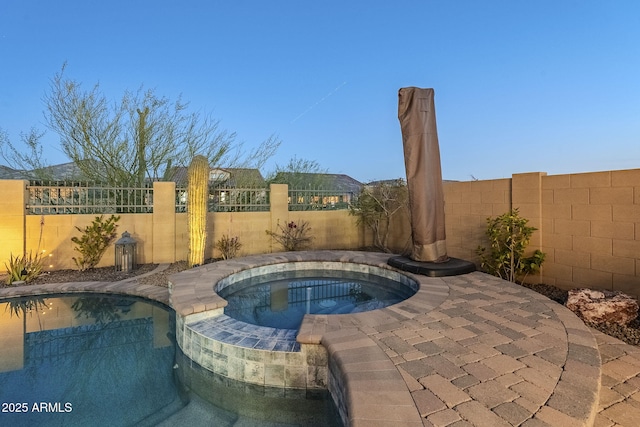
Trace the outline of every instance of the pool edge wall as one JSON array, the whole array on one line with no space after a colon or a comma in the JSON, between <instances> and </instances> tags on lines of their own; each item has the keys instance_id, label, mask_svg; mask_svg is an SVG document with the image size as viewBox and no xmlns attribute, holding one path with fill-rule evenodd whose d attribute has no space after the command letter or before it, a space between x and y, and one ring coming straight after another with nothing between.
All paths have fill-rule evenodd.
<instances>
[{"instance_id":1,"label":"pool edge wall","mask_svg":"<svg viewBox=\"0 0 640 427\"><path fill-rule=\"evenodd\" d=\"M251 384L267 386L300 389L328 389L328 368L327 349L319 342L324 331L325 315L306 315L300 328L297 340L300 344L300 351L279 351L258 349L227 343L197 331L192 327L196 322L224 315L224 307L183 316L177 314L176 337L177 343L185 355L206 369L219 375ZM255 266L240 270L210 283L210 289L220 290L231 284L244 279L276 272L308 270L337 270L352 271L395 280L417 291L418 283L406 275L390 269L364 263L323 260L300 260L293 262L283 262ZM348 314L328 316L352 316ZM270 328L262 328L268 333ZM256 330L261 327L250 326Z\"/></svg>"},{"instance_id":2,"label":"pool edge wall","mask_svg":"<svg viewBox=\"0 0 640 427\"><path fill-rule=\"evenodd\" d=\"M176 340L183 353L189 358L204 368L216 374L235 380L261 386L300 389L327 389L327 353L322 345L306 344L300 344L300 351L285 351L263 350L226 343L196 331L189 326L190 321L188 317L177 317L176 324Z\"/></svg>"},{"instance_id":3,"label":"pool edge wall","mask_svg":"<svg viewBox=\"0 0 640 427\"><path fill-rule=\"evenodd\" d=\"M363 264L395 272L418 283L419 288L416 294L403 302L383 309L363 313L325 316L319 315L306 316L297 338L303 349L305 345L314 345L325 350L327 363L327 387L339 411L345 426L367 425L372 414L361 413L362 409L370 406L371 393L385 393L391 383L397 389L393 392L403 403L403 420L421 426L421 419L402 376L380 347L365 332L376 325L381 326L389 322L397 322L397 315L411 318L418 313L428 312L442 303L449 295L449 288L441 279L416 275L409 272L400 272L386 263L392 254L355 251L309 251L305 252L289 252L252 256L198 267L198 271L188 271L169 277L170 300L177 314L177 323L192 314L225 306L226 302L213 292L213 284L232 274L248 269L266 265L307 261L333 262ZM366 377L379 386L379 392L367 386L371 381L358 381L362 374L362 360L353 353L375 352L375 359L379 361L378 370L367 366ZM380 411L396 410L380 400Z\"/></svg>"}]
</instances>

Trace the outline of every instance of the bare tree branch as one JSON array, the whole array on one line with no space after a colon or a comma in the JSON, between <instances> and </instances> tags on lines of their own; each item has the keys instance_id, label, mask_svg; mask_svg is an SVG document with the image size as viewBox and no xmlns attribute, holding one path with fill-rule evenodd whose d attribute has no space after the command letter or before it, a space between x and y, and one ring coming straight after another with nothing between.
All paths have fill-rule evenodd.
<instances>
[{"instance_id":1,"label":"bare tree branch","mask_svg":"<svg viewBox=\"0 0 640 427\"><path fill-rule=\"evenodd\" d=\"M50 127L60 135L62 150L80 169L89 180L114 184L142 184L147 177L157 181L168 177L167 171L173 166L187 166L195 155L204 155L212 166L232 166L245 156L244 162L262 165L275 151L281 142L272 136L259 147L247 155L241 150L242 144L236 143L236 133L220 129L220 122L210 116L187 111L188 105L180 97L175 101L156 95L153 90L145 90L141 87L135 92L126 91L119 102L110 103L97 85L85 91L79 83L64 76L65 66L52 78L49 91L44 98L46 109L45 116Z\"/></svg>"}]
</instances>

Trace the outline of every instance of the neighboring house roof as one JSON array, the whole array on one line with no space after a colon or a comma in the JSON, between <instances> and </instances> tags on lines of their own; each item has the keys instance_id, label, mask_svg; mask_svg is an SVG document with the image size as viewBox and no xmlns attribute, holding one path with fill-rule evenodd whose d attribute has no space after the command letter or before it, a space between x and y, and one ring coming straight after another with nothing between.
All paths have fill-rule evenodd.
<instances>
[{"instance_id":1,"label":"neighboring house roof","mask_svg":"<svg viewBox=\"0 0 640 427\"><path fill-rule=\"evenodd\" d=\"M82 179L82 173L74 162L63 163L63 164L48 166L43 168L31 170L17 170L4 166L0 166L0 178L7 179L14 179L35 180L40 179L57 181L72 180L77 180Z\"/></svg>"},{"instance_id":2,"label":"neighboring house roof","mask_svg":"<svg viewBox=\"0 0 640 427\"><path fill-rule=\"evenodd\" d=\"M210 172L211 180L220 183L227 183L232 186L238 187L247 186L253 186L264 185L265 181L262 175L258 169L244 168L212 168ZM167 180L176 182L177 185L186 185L188 181L187 167L173 167L167 174Z\"/></svg>"},{"instance_id":3,"label":"neighboring house roof","mask_svg":"<svg viewBox=\"0 0 640 427\"><path fill-rule=\"evenodd\" d=\"M345 192L359 193L364 186L372 186L383 181L389 185L397 185L399 181L404 182L401 178L372 182L364 184L345 174L311 173L285 172L278 172L271 182L289 184L292 188L303 189L307 188L320 189L334 189ZM27 171L14 169L0 164L0 179L23 179L27 180L44 179L56 181L73 180L82 180L82 173L74 162L70 162L51 166L36 170ZM266 182L260 171L253 168L211 168L211 177L221 183L227 183L231 186L240 187L264 186ZM177 185L186 185L188 181L187 167L174 167L166 174L167 180L176 182Z\"/></svg>"},{"instance_id":4,"label":"neighboring house roof","mask_svg":"<svg viewBox=\"0 0 640 427\"><path fill-rule=\"evenodd\" d=\"M274 183L285 183L296 189L304 189L310 187L313 189L335 189L341 191L355 193L359 193L364 184L347 175L343 174L300 173L298 172L278 172L272 181Z\"/></svg>"},{"instance_id":5,"label":"neighboring house roof","mask_svg":"<svg viewBox=\"0 0 640 427\"><path fill-rule=\"evenodd\" d=\"M0 179L48 180L55 181L80 181L86 179L78 167L74 162L69 162L63 164L48 166L44 168L35 170L17 170L6 166L0 165ZM265 180L258 169L240 168L213 168L211 171L211 176L214 181L217 177L218 182L227 182L233 186L250 186L265 185ZM167 175L170 181L174 181L179 185L187 185L187 167L174 167Z\"/></svg>"},{"instance_id":6,"label":"neighboring house roof","mask_svg":"<svg viewBox=\"0 0 640 427\"><path fill-rule=\"evenodd\" d=\"M87 179L83 178L83 174L78 167L76 163L72 162L50 166L44 168L40 171L36 171L44 176L50 176L52 180L70 180Z\"/></svg>"}]
</instances>

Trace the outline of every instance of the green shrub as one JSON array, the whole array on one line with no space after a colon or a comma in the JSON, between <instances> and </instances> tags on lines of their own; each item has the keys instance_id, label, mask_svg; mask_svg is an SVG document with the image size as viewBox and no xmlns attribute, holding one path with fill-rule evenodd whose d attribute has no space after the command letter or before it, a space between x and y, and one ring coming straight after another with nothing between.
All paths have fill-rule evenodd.
<instances>
[{"instance_id":1,"label":"green shrub","mask_svg":"<svg viewBox=\"0 0 640 427\"><path fill-rule=\"evenodd\" d=\"M117 235L116 229L117 225L116 223L121 217L112 215L104 221L104 215L95 218L91 225L87 226L84 230L76 226L76 229L82 233L81 237L72 237L71 241L77 245L74 249L79 252L82 256L72 258L81 272L95 267L99 262L109 245L113 242Z\"/></svg>"},{"instance_id":2,"label":"green shrub","mask_svg":"<svg viewBox=\"0 0 640 427\"><path fill-rule=\"evenodd\" d=\"M5 266L7 270L8 276L6 280L7 284L11 284L17 281L23 281L28 282L36 278L42 270L42 262L41 253L36 253L35 257L30 250L29 254L25 254L21 256L16 256L15 259L11 253L8 265L5 261Z\"/></svg>"},{"instance_id":3,"label":"green shrub","mask_svg":"<svg viewBox=\"0 0 640 427\"><path fill-rule=\"evenodd\" d=\"M237 254L242 245L239 241L239 239L237 236L231 238L226 235L224 235L216 242L215 247L221 251L224 260L235 258Z\"/></svg>"},{"instance_id":4,"label":"green shrub","mask_svg":"<svg viewBox=\"0 0 640 427\"><path fill-rule=\"evenodd\" d=\"M283 226L278 222L279 234L270 230L266 230L266 233L272 237L276 241L283 246L285 251L296 251L308 248L314 238L308 234L311 229L308 222L304 221L298 221L298 224L292 221Z\"/></svg>"},{"instance_id":5,"label":"green shrub","mask_svg":"<svg viewBox=\"0 0 640 427\"><path fill-rule=\"evenodd\" d=\"M546 255L539 250L535 250L531 256L525 258L524 253L529 243L533 232L537 230L535 227L527 226L528 220L520 216L517 208L495 218L488 217L486 234L490 242L490 250L480 246L475 252L481 257L481 269L493 275L515 283L518 278L522 283L527 275L539 271Z\"/></svg>"}]
</instances>

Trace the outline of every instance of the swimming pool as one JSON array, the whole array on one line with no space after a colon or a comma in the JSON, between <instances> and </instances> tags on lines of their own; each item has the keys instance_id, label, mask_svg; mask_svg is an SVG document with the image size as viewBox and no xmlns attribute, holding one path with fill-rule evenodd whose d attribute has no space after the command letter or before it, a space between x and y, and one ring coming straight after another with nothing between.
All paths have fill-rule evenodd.
<instances>
[{"instance_id":1,"label":"swimming pool","mask_svg":"<svg viewBox=\"0 0 640 427\"><path fill-rule=\"evenodd\" d=\"M175 349L173 334L175 323L173 314L164 307L134 298L90 295L18 298L3 301L0 305L0 339L4 344L0 349L0 424L13 426L56 425L72 426L100 425L123 426L153 421L180 410L186 405L178 393L173 372Z\"/></svg>"},{"instance_id":2,"label":"swimming pool","mask_svg":"<svg viewBox=\"0 0 640 427\"><path fill-rule=\"evenodd\" d=\"M77 294L7 299L0 302L0 425L23 426L131 426L179 425L185 419L189 426L210 425L214 419L219 426L232 426L242 419L242 425L254 426L274 425L267 419L261 417L261 401L264 391L243 389L242 401L245 408L225 407L224 388L217 387L214 395L197 396L198 388L211 391L206 385L210 378L202 375L193 363L176 352L175 337L175 313L163 305L139 298L96 294ZM314 415L323 420L326 404L320 402ZM280 411L278 416L286 425L288 413ZM282 402L272 406L283 406Z\"/></svg>"}]
</instances>

